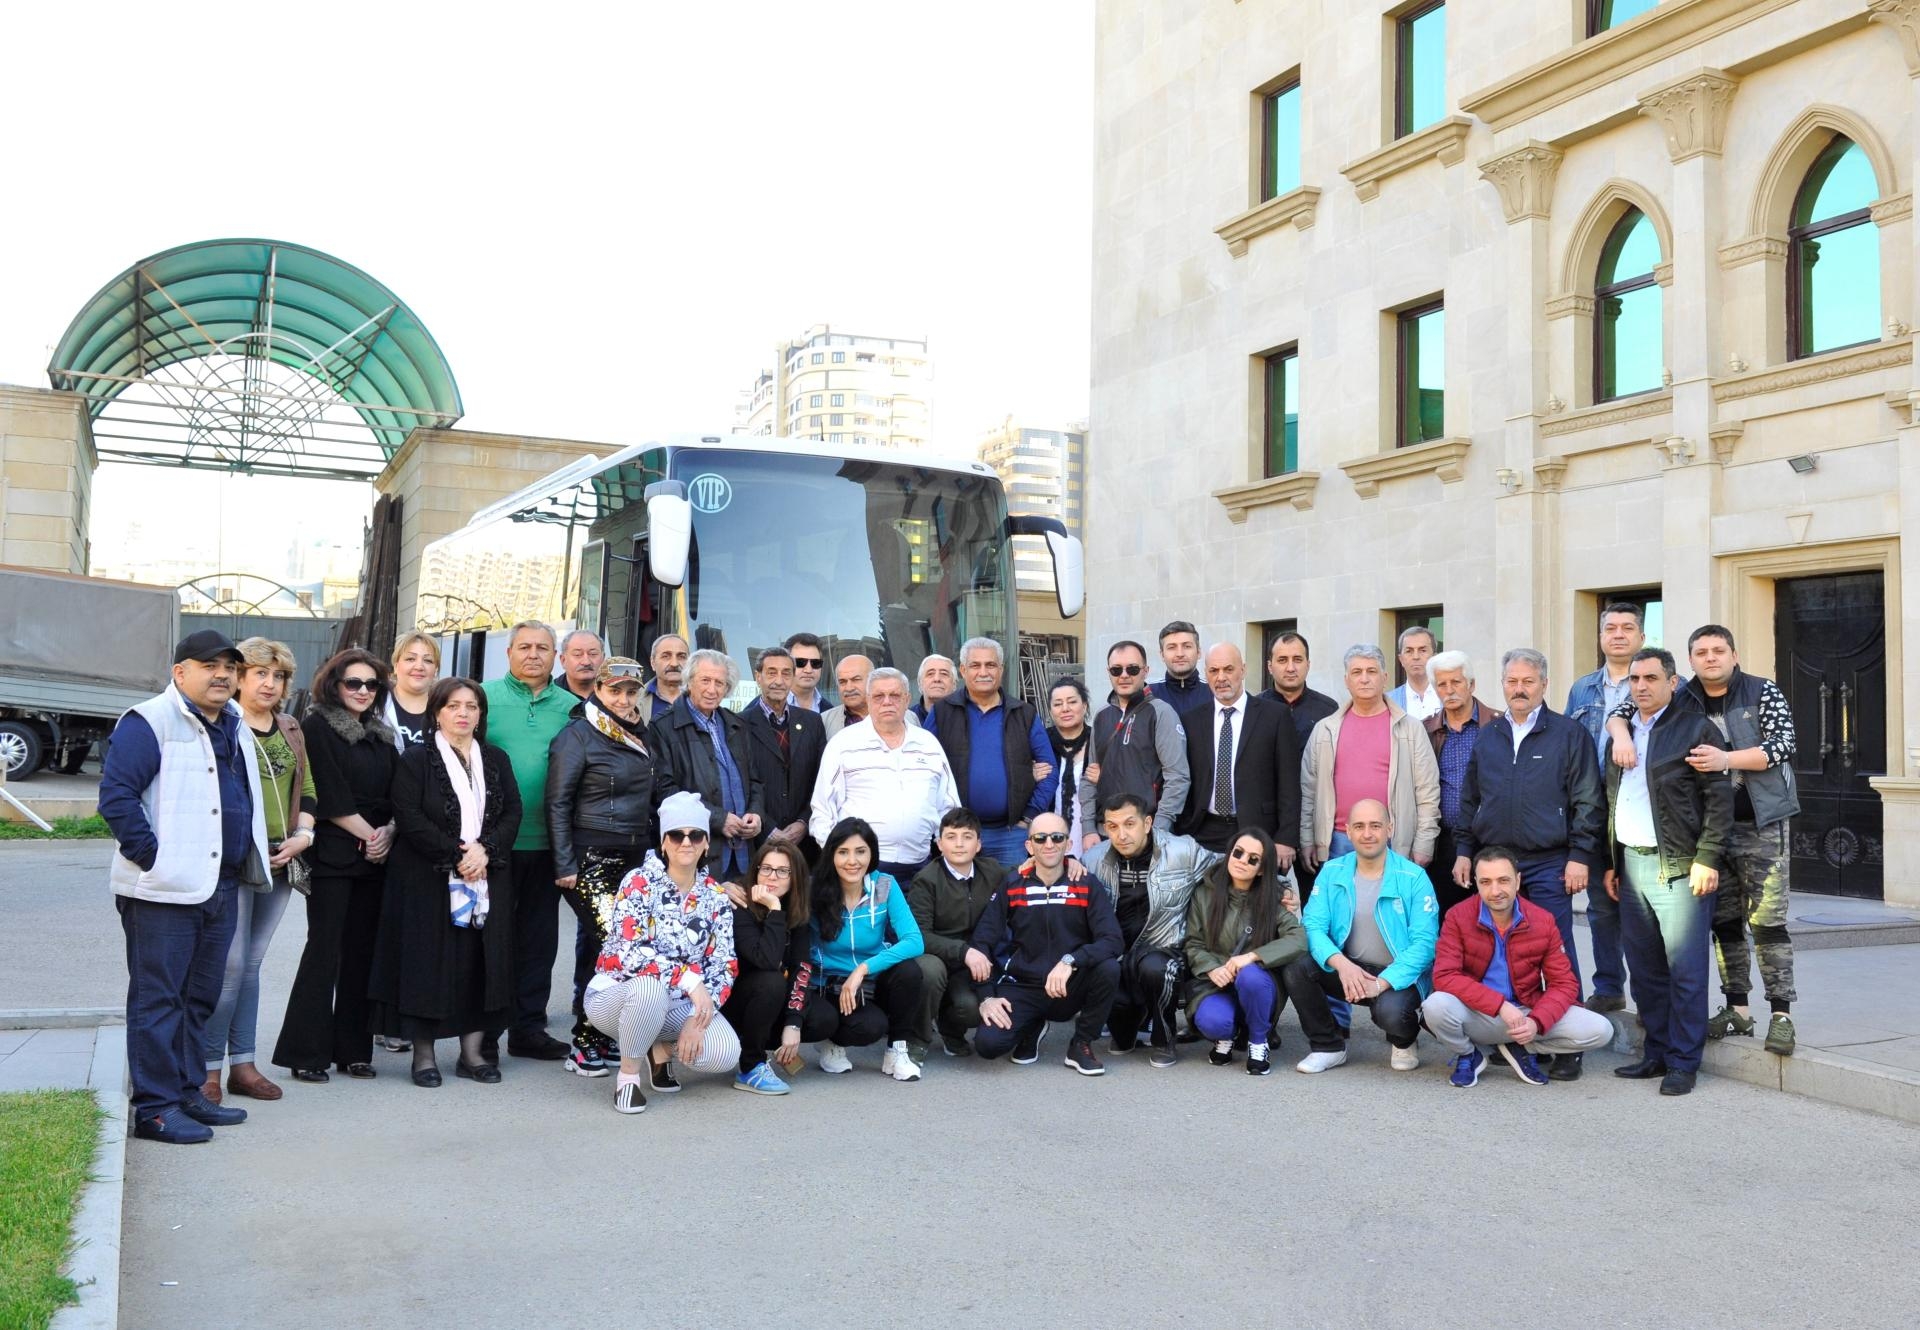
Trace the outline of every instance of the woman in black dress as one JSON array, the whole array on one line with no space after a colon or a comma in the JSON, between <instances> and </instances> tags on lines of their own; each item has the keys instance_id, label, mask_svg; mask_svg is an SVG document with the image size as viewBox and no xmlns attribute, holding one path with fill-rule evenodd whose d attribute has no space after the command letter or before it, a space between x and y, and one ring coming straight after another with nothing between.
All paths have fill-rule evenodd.
<instances>
[{"instance_id":1,"label":"woman in black dress","mask_svg":"<svg viewBox=\"0 0 1920 1330\"><path fill-rule=\"evenodd\" d=\"M319 669L310 685L315 706L300 722L316 791L317 835L310 855L311 881L306 903L307 938L272 1061L291 1070L296 1081L327 1082L330 1063L357 1080L374 1078L366 990L380 915L385 863L393 838L389 794L397 756L394 734L381 715L391 676L386 663L364 649L352 648L336 654Z\"/></svg>"},{"instance_id":2,"label":"woman in black dress","mask_svg":"<svg viewBox=\"0 0 1920 1330\"><path fill-rule=\"evenodd\" d=\"M512 995L509 852L523 812L510 761L500 749L484 743L486 699L477 683L451 677L435 683L426 705L427 742L402 754L391 787L396 834L390 860L378 949L370 983L373 1029L412 1041L414 1084L430 1088L443 1083L433 1052L436 1039L459 1038L458 1076L497 1084L501 1073L481 1056L482 1031L505 1026Z\"/></svg>"}]
</instances>

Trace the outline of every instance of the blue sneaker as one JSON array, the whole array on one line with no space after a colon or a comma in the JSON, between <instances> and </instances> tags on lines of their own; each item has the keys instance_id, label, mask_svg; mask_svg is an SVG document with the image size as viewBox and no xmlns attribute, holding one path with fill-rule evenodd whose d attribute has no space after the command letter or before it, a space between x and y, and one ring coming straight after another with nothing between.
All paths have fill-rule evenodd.
<instances>
[{"instance_id":1,"label":"blue sneaker","mask_svg":"<svg viewBox=\"0 0 1920 1330\"><path fill-rule=\"evenodd\" d=\"M1469 1053L1456 1056L1452 1061L1452 1070L1450 1076L1450 1084L1456 1088L1470 1088L1477 1084L1486 1062L1485 1055L1475 1046Z\"/></svg>"},{"instance_id":2,"label":"blue sneaker","mask_svg":"<svg viewBox=\"0 0 1920 1330\"><path fill-rule=\"evenodd\" d=\"M737 1075L733 1084L736 1090L763 1095L775 1096L789 1094L790 1088L773 1070L768 1062L762 1061L748 1072Z\"/></svg>"},{"instance_id":3,"label":"blue sneaker","mask_svg":"<svg viewBox=\"0 0 1920 1330\"><path fill-rule=\"evenodd\" d=\"M1546 1086L1549 1082L1548 1074L1539 1066L1536 1056L1523 1047L1511 1044L1504 1044L1500 1046L1500 1053L1521 1080L1529 1085Z\"/></svg>"}]
</instances>

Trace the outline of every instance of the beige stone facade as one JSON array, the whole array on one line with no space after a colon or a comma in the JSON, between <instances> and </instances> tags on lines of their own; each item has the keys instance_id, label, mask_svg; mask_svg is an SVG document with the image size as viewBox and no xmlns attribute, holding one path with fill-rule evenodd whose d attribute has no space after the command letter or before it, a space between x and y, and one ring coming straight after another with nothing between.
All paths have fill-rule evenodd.
<instances>
[{"instance_id":1,"label":"beige stone facade","mask_svg":"<svg viewBox=\"0 0 1920 1330\"><path fill-rule=\"evenodd\" d=\"M1732 627L1748 668L1774 675L1776 589L1784 579L1831 572L1878 572L1884 591L1884 881L1888 899L1920 903L1920 664L1920 518L1920 434L1911 326L1920 307L1912 210L1920 104L1920 0L1668 0L1614 30L1590 37L1583 0L1455 0L1446 6L1446 115L1409 136L1393 136L1396 21L1420 6L1326 0L1101 5L1097 61L1089 648L1189 617L1207 636L1259 644L1259 625L1292 618L1315 644L1315 686L1334 689L1343 646L1382 638L1397 608L1443 606L1448 646L1469 651L1489 682L1500 649L1535 644L1553 661L1552 703L1595 662L1594 615L1608 592L1636 588L1662 599L1669 647L1709 620ZM1861 145L1874 170L1881 332L1877 341L1796 359L1788 353L1789 212L1810 165L1837 133ZM1608 233L1630 207L1646 213L1660 240L1664 383L1638 396L1595 402L1595 278ZM1439 298L1446 304L1444 427L1435 439L1397 448L1397 313ZM1261 95L1295 76L1300 81L1300 188L1261 200ZM1265 356L1298 348L1297 466L1267 475Z\"/></svg>"},{"instance_id":2,"label":"beige stone facade","mask_svg":"<svg viewBox=\"0 0 1920 1330\"><path fill-rule=\"evenodd\" d=\"M927 340L842 332L818 323L798 338L775 346L772 365L759 371L750 387L741 391L734 433L819 440L843 445L921 448L932 439L932 391L934 371Z\"/></svg>"},{"instance_id":3,"label":"beige stone facade","mask_svg":"<svg viewBox=\"0 0 1920 1330\"><path fill-rule=\"evenodd\" d=\"M88 525L93 474L98 464L84 398L74 393L0 385L0 563L72 573L88 572Z\"/></svg>"}]
</instances>

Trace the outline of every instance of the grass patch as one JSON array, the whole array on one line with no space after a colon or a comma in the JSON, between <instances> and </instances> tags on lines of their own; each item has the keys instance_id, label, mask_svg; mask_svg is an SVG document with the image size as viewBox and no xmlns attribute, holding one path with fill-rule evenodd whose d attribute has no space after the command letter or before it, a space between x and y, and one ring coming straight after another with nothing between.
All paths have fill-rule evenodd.
<instances>
[{"instance_id":1,"label":"grass patch","mask_svg":"<svg viewBox=\"0 0 1920 1330\"><path fill-rule=\"evenodd\" d=\"M60 1272L71 1245L70 1226L79 1196L90 1174L102 1114L89 1090L0 1093L0 1326L42 1330L58 1309L77 1301L77 1286Z\"/></svg>"},{"instance_id":2,"label":"grass patch","mask_svg":"<svg viewBox=\"0 0 1920 1330\"><path fill-rule=\"evenodd\" d=\"M113 832L98 813L85 817L60 817L52 820L53 831L47 833L24 821L0 820L0 840L89 839L111 839Z\"/></svg>"}]
</instances>

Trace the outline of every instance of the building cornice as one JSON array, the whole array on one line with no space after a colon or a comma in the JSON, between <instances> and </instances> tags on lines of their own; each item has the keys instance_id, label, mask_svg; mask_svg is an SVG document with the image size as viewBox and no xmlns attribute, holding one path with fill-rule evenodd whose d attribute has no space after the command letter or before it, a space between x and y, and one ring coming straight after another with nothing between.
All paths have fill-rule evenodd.
<instances>
[{"instance_id":1,"label":"building cornice","mask_svg":"<svg viewBox=\"0 0 1920 1330\"><path fill-rule=\"evenodd\" d=\"M1640 96L1637 100L1642 112L1660 124L1666 139L1671 161L1677 164L1702 155L1720 156L1729 111L1739 81L1720 69L1700 68Z\"/></svg>"},{"instance_id":2,"label":"building cornice","mask_svg":"<svg viewBox=\"0 0 1920 1330\"><path fill-rule=\"evenodd\" d=\"M1453 115L1395 141L1342 167L1340 173L1353 183L1358 198L1364 203L1378 195L1380 181L1429 160L1437 160L1443 165L1455 165L1464 158L1466 140L1471 127L1470 117Z\"/></svg>"},{"instance_id":3,"label":"building cornice","mask_svg":"<svg viewBox=\"0 0 1920 1330\"><path fill-rule=\"evenodd\" d=\"M1882 227L1911 218L1913 211L1913 198L1911 191L1885 197L1870 206L1870 216L1873 222Z\"/></svg>"},{"instance_id":4,"label":"building cornice","mask_svg":"<svg viewBox=\"0 0 1920 1330\"><path fill-rule=\"evenodd\" d=\"M1444 483L1459 482L1464 476L1464 459L1471 446L1470 438L1451 437L1402 448L1341 464L1341 468L1349 477L1357 494L1363 498L1376 497L1383 481L1432 473Z\"/></svg>"},{"instance_id":5,"label":"building cornice","mask_svg":"<svg viewBox=\"0 0 1920 1330\"><path fill-rule=\"evenodd\" d=\"M1717 252L1719 265L1724 270L1729 270L1755 262L1767 260L1784 260L1788 251L1787 241L1765 236L1746 238L1721 247Z\"/></svg>"},{"instance_id":6,"label":"building cornice","mask_svg":"<svg viewBox=\"0 0 1920 1330\"><path fill-rule=\"evenodd\" d=\"M1237 257L1244 255L1252 239L1291 221L1298 230L1309 229L1315 223L1317 203L1322 191L1316 186L1302 186L1236 215L1214 229L1226 244L1230 255Z\"/></svg>"},{"instance_id":7,"label":"building cornice","mask_svg":"<svg viewBox=\"0 0 1920 1330\"><path fill-rule=\"evenodd\" d=\"M1620 402L1610 402L1573 411L1542 422L1539 427L1541 437L1553 438L1665 414L1671 411L1672 401L1670 390L1663 390Z\"/></svg>"},{"instance_id":8,"label":"building cornice","mask_svg":"<svg viewBox=\"0 0 1920 1330\"><path fill-rule=\"evenodd\" d=\"M1481 176L1494 184L1500 194L1505 219L1510 224L1526 219L1549 217L1556 175L1565 154L1537 140L1529 140L1520 147L1482 162L1480 168Z\"/></svg>"},{"instance_id":9,"label":"building cornice","mask_svg":"<svg viewBox=\"0 0 1920 1330\"><path fill-rule=\"evenodd\" d=\"M1289 502L1297 510L1305 511L1312 508L1314 491L1320 479L1318 471L1302 471L1212 491L1213 496L1226 508L1228 519L1235 524L1246 522L1250 509Z\"/></svg>"},{"instance_id":10,"label":"building cornice","mask_svg":"<svg viewBox=\"0 0 1920 1330\"><path fill-rule=\"evenodd\" d=\"M1711 38L1790 4L1793 0L1667 0L1621 26L1585 40L1506 79L1475 92L1459 101L1460 109L1485 121L1497 132Z\"/></svg>"},{"instance_id":11,"label":"building cornice","mask_svg":"<svg viewBox=\"0 0 1920 1330\"><path fill-rule=\"evenodd\" d=\"M1593 315L1598 305L1594 297L1578 293L1566 293L1552 297L1545 303L1544 312L1547 319L1554 320L1569 317L1587 317Z\"/></svg>"},{"instance_id":12,"label":"building cornice","mask_svg":"<svg viewBox=\"0 0 1920 1330\"><path fill-rule=\"evenodd\" d=\"M1711 395L1716 403L1746 398L1912 364L1913 350L1910 338L1892 342L1877 342L1858 347L1839 350L1750 373L1714 381Z\"/></svg>"}]
</instances>

